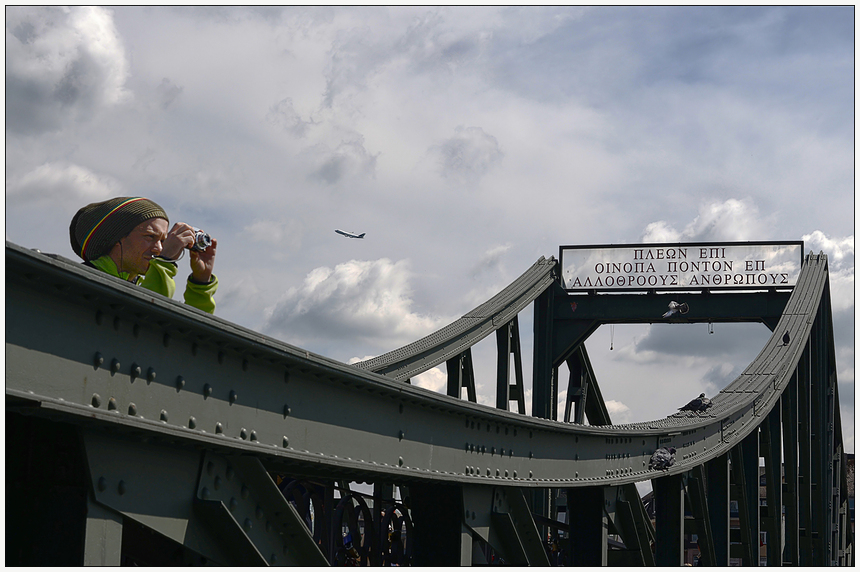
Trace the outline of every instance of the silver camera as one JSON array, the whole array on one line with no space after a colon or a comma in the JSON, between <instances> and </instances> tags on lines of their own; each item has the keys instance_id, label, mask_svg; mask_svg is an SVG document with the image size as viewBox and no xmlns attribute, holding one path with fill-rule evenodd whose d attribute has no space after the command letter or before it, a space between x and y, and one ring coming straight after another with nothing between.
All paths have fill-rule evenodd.
<instances>
[{"instance_id":1,"label":"silver camera","mask_svg":"<svg viewBox=\"0 0 860 572\"><path fill-rule=\"evenodd\" d=\"M191 250L203 252L206 248L210 246L212 242L210 235L206 233L202 230L196 230L194 238L194 242L192 246L191 245Z\"/></svg>"}]
</instances>

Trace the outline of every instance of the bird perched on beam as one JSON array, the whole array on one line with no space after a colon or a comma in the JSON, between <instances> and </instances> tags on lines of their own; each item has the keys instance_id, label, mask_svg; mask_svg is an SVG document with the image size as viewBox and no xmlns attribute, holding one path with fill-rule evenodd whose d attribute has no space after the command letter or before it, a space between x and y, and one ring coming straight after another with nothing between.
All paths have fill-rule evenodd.
<instances>
[{"instance_id":1,"label":"bird perched on beam","mask_svg":"<svg viewBox=\"0 0 860 572\"><path fill-rule=\"evenodd\" d=\"M704 411L712 405L711 400L705 397L705 393L701 393L698 397L692 400L688 403L679 409L679 411L692 411L697 412Z\"/></svg>"},{"instance_id":2,"label":"bird perched on beam","mask_svg":"<svg viewBox=\"0 0 860 572\"><path fill-rule=\"evenodd\" d=\"M790 340L789 332L787 330L782 338L783 344L781 345L786 346L789 344Z\"/></svg>"},{"instance_id":3,"label":"bird perched on beam","mask_svg":"<svg viewBox=\"0 0 860 572\"><path fill-rule=\"evenodd\" d=\"M675 301L670 301L669 306L668 304L669 311L663 314L662 318L667 318L677 313L685 314L689 311L689 307L687 303L678 303Z\"/></svg>"},{"instance_id":4,"label":"bird perched on beam","mask_svg":"<svg viewBox=\"0 0 860 572\"><path fill-rule=\"evenodd\" d=\"M668 470L668 468L674 464L674 455L677 450L673 447L666 448L662 447L656 450L651 457L649 463L649 469L658 470Z\"/></svg>"}]
</instances>

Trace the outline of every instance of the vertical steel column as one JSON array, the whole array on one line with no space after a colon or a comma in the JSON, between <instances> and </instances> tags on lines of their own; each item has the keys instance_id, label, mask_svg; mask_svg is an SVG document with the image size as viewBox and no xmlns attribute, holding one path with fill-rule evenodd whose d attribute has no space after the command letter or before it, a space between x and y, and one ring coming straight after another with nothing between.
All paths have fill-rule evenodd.
<instances>
[{"instance_id":1,"label":"vertical steel column","mask_svg":"<svg viewBox=\"0 0 860 572\"><path fill-rule=\"evenodd\" d=\"M700 551L700 557L705 565L714 566L715 558L715 551L711 529L703 472L703 468L700 464L691 470L687 479L687 492L698 535L698 543Z\"/></svg>"},{"instance_id":2,"label":"vertical steel column","mask_svg":"<svg viewBox=\"0 0 860 572\"><path fill-rule=\"evenodd\" d=\"M785 545L783 553L783 563L792 566L799 566L800 562L799 546L798 493L798 402L797 398L798 380L797 370L795 371L788 386L784 389L781 399L783 442L784 489L785 525Z\"/></svg>"},{"instance_id":3,"label":"vertical steel column","mask_svg":"<svg viewBox=\"0 0 860 572\"><path fill-rule=\"evenodd\" d=\"M800 545L800 566L813 566L812 527L812 435L811 418L810 344L808 342L798 363L798 443L799 447L798 458L798 517Z\"/></svg>"},{"instance_id":4,"label":"vertical steel column","mask_svg":"<svg viewBox=\"0 0 860 572\"><path fill-rule=\"evenodd\" d=\"M567 511L571 517L569 521L570 531L569 538L570 566L607 566L608 536L608 524L604 509L604 492L603 487L578 487L566 489L567 499Z\"/></svg>"},{"instance_id":5,"label":"vertical steel column","mask_svg":"<svg viewBox=\"0 0 860 572\"><path fill-rule=\"evenodd\" d=\"M759 520L758 493L759 489L758 458L759 433L757 428L739 444L731 450L731 472L733 483L733 496L738 503L741 549L741 556L744 566L757 566L759 561L758 553L759 541Z\"/></svg>"},{"instance_id":6,"label":"vertical steel column","mask_svg":"<svg viewBox=\"0 0 860 572\"><path fill-rule=\"evenodd\" d=\"M657 566L684 566L684 489L682 475L679 474L652 479L655 501L656 531L656 547L655 560Z\"/></svg>"},{"instance_id":7,"label":"vertical steel column","mask_svg":"<svg viewBox=\"0 0 860 572\"><path fill-rule=\"evenodd\" d=\"M771 411L766 420L761 426L761 444L765 458L766 498L766 506L761 508L766 512L762 516L762 526L767 536L767 560L769 566L782 566L782 462L780 437L781 421L781 408L778 404Z\"/></svg>"},{"instance_id":8,"label":"vertical steel column","mask_svg":"<svg viewBox=\"0 0 860 572\"><path fill-rule=\"evenodd\" d=\"M532 416L547 419L553 418L552 388L554 381L553 376L554 372L552 351L553 343L553 288L547 288L534 302L534 338L533 373Z\"/></svg>"},{"instance_id":9,"label":"vertical steel column","mask_svg":"<svg viewBox=\"0 0 860 572\"><path fill-rule=\"evenodd\" d=\"M447 394L452 397L461 398L461 391L462 387L467 387L467 392L468 400L472 402L476 402L476 390L473 365L470 347L458 356L446 361L447 373Z\"/></svg>"},{"instance_id":10,"label":"vertical steel column","mask_svg":"<svg viewBox=\"0 0 860 572\"><path fill-rule=\"evenodd\" d=\"M121 562L122 534L122 516L118 513L101 505L95 501L90 493L87 500L87 510L84 545L84 566L119 566Z\"/></svg>"},{"instance_id":11,"label":"vertical steel column","mask_svg":"<svg viewBox=\"0 0 860 572\"><path fill-rule=\"evenodd\" d=\"M525 414L522 361L518 324L518 317L516 316L508 324L496 330L497 346L497 400L496 407L500 409L509 410L509 402L516 400L519 414ZM514 365L515 383L510 385L510 357L513 353Z\"/></svg>"},{"instance_id":12,"label":"vertical steel column","mask_svg":"<svg viewBox=\"0 0 860 572\"><path fill-rule=\"evenodd\" d=\"M566 361L570 372L564 417L565 422L571 422L571 409L574 408L574 423L580 424L584 423L584 414L588 388L587 379L584 366L579 358L579 352L574 352Z\"/></svg>"},{"instance_id":13,"label":"vertical steel column","mask_svg":"<svg viewBox=\"0 0 860 572\"><path fill-rule=\"evenodd\" d=\"M730 532L729 455L725 454L710 461L705 464L707 493L707 501L710 520L710 525L715 553L715 559L714 566L727 567L729 563L730 553Z\"/></svg>"},{"instance_id":14,"label":"vertical steel column","mask_svg":"<svg viewBox=\"0 0 860 572\"><path fill-rule=\"evenodd\" d=\"M377 532L376 537L376 545L372 549L370 556L370 566L381 566L383 562L383 552L387 549L388 535L388 530L382 530L382 521L385 503L393 501L394 495L394 485L389 483L374 483L373 498L373 521L372 525ZM366 527L372 523L365 523Z\"/></svg>"}]
</instances>

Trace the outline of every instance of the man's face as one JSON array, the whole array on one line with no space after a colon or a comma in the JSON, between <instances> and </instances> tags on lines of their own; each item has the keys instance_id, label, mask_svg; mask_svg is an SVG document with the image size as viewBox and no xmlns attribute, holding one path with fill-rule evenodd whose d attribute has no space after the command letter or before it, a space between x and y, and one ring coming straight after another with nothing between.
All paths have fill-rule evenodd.
<instances>
[{"instance_id":1,"label":"man's face","mask_svg":"<svg viewBox=\"0 0 860 572\"><path fill-rule=\"evenodd\" d=\"M166 238L168 229L168 222L160 218L153 218L139 224L128 235L119 241L120 253L122 260L122 271L128 272L132 276L145 274L153 257L159 255L162 250L162 241Z\"/></svg>"}]
</instances>

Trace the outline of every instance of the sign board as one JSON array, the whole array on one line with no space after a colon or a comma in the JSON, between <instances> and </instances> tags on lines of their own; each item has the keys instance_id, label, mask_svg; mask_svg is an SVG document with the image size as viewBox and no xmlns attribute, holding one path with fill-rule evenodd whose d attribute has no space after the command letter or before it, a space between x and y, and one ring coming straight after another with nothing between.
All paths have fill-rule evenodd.
<instances>
[{"instance_id":1,"label":"sign board","mask_svg":"<svg viewBox=\"0 0 860 572\"><path fill-rule=\"evenodd\" d=\"M796 285L803 257L803 241L788 242L692 243L662 243L631 245L560 246L560 258L563 286L567 291L608 290L671 290L791 288Z\"/></svg>"}]
</instances>

